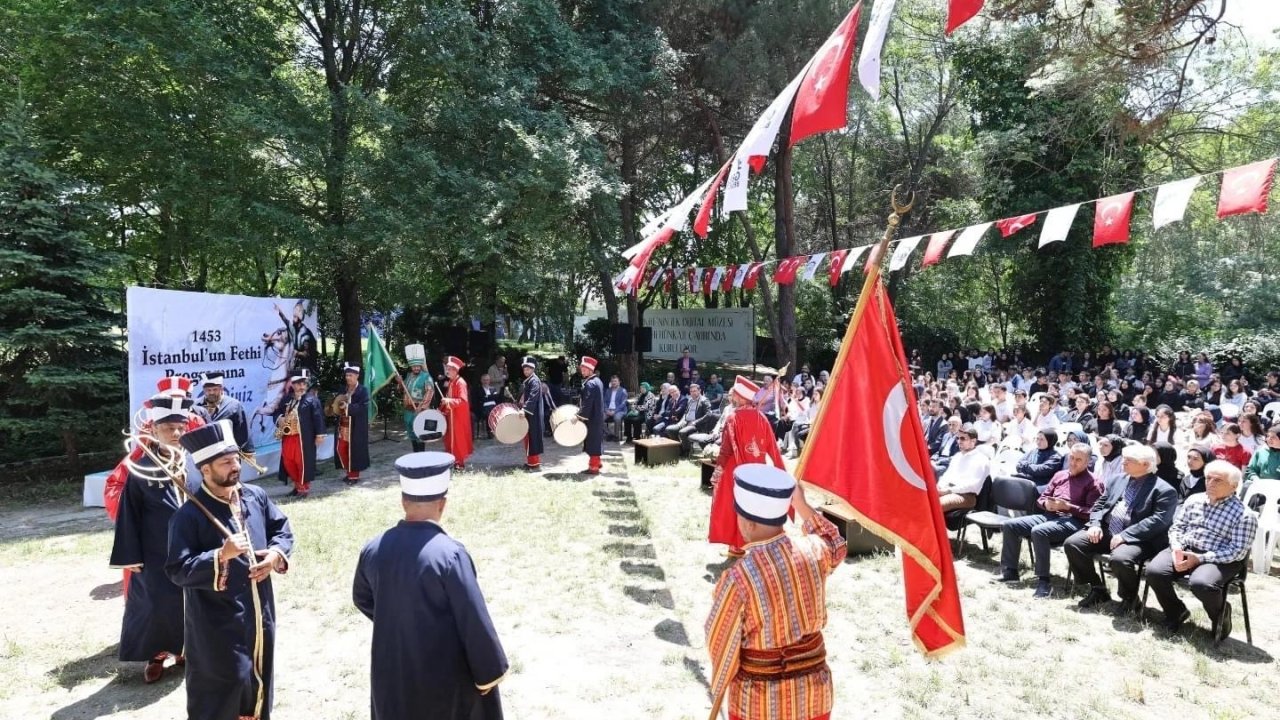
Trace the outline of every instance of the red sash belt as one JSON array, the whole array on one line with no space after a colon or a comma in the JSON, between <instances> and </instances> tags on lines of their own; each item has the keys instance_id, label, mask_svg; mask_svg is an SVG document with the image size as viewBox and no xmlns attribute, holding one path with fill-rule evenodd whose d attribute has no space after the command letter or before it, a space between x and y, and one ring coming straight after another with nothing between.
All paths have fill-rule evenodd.
<instances>
[{"instance_id":1,"label":"red sash belt","mask_svg":"<svg viewBox=\"0 0 1280 720\"><path fill-rule=\"evenodd\" d=\"M739 676L745 678L761 680L782 680L806 675L826 668L824 640L821 633L814 633L802 638L794 644L786 647L762 650L748 649L741 650Z\"/></svg>"}]
</instances>

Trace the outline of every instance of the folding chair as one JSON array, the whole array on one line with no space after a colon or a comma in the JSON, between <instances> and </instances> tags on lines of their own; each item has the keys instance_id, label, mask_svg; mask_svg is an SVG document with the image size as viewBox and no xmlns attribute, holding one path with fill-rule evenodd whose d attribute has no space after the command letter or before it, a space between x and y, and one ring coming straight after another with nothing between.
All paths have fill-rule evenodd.
<instances>
[{"instance_id":1,"label":"folding chair","mask_svg":"<svg viewBox=\"0 0 1280 720\"><path fill-rule=\"evenodd\" d=\"M975 502L975 507L968 509L954 510L944 513L944 520L948 531L953 531L957 533L954 539L953 555L958 557L962 553L968 525L968 517L972 512L990 511L993 507L991 503L992 499L992 477L987 477L984 482Z\"/></svg>"},{"instance_id":2,"label":"folding chair","mask_svg":"<svg viewBox=\"0 0 1280 720\"><path fill-rule=\"evenodd\" d=\"M1215 626L1220 626L1229 610L1228 598L1233 588L1237 588L1240 594L1240 603L1246 630L1246 638L1249 645L1253 645L1250 618L1247 597L1246 580L1248 575L1249 559L1247 557L1239 572L1223 586L1223 601L1221 614L1216 620ZM1142 595L1142 606L1146 606L1150 590L1149 583L1145 583ZM1189 574L1177 579L1175 583L1185 588L1189 588Z\"/></svg>"},{"instance_id":3,"label":"folding chair","mask_svg":"<svg viewBox=\"0 0 1280 720\"><path fill-rule=\"evenodd\" d=\"M989 552L988 535L1000 531L1003 524L1014 517L1013 513L1020 515L1038 511L1036 502L1040 494L1034 482L1029 479L1017 477L999 477L992 480L990 504L994 506L994 510L973 511L968 514L966 520L967 524L974 524L980 528L984 552Z\"/></svg>"}]
</instances>

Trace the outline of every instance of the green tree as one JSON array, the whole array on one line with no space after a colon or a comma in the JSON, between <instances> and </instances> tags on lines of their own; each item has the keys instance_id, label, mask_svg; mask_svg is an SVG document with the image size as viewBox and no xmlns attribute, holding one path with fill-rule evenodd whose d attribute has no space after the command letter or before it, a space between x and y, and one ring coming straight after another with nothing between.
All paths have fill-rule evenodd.
<instances>
[{"instance_id":1,"label":"green tree","mask_svg":"<svg viewBox=\"0 0 1280 720\"><path fill-rule=\"evenodd\" d=\"M31 457L58 447L76 464L82 436L122 415L121 375L122 355L110 332L118 318L109 311L97 282L111 258L95 249L84 234L87 212L75 197L75 187L43 163L36 142L28 133L26 111L19 100L10 106L0 127L0 458Z\"/></svg>"}]
</instances>

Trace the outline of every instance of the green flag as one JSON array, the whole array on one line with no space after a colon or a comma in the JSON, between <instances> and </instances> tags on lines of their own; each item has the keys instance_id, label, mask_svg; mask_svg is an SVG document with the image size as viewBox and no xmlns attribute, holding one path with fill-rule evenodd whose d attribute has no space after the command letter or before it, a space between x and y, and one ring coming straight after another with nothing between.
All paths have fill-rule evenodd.
<instances>
[{"instance_id":1,"label":"green flag","mask_svg":"<svg viewBox=\"0 0 1280 720\"><path fill-rule=\"evenodd\" d=\"M373 401L374 396L389 382L393 380L397 373L394 362L384 343L379 336L374 326L371 322L368 327L369 335L364 357L364 384L370 395L370 412L371 420L376 414L376 405Z\"/></svg>"}]
</instances>

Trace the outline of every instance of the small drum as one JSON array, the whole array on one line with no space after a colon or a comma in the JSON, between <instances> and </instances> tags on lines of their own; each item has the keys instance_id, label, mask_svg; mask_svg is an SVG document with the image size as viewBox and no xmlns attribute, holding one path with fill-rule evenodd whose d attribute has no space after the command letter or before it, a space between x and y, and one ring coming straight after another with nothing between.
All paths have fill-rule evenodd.
<instances>
[{"instance_id":1,"label":"small drum","mask_svg":"<svg viewBox=\"0 0 1280 720\"><path fill-rule=\"evenodd\" d=\"M435 409L427 409L417 414L414 419L413 424L414 435L420 440L426 442L434 442L442 439L447 427L447 421L443 413Z\"/></svg>"},{"instance_id":2,"label":"small drum","mask_svg":"<svg viewBox=\"0 0 1280 720\"><path fill-rule=\"evenodd\" d=\"M578 417L579 407L575 405L562 405L551 413L550 422L553 437L557 444L567 447L582 445L588 435L588 427Z\"/></svg>"},{"instance_id":3,"label":"small drum","mask_svg":"<svg viewBox=\"0 0 1280 720\"><path fill-rule=\"evenodd\" d=\"M513 444L521 442L529 432L528 421L525 412L512 403L503 403L495 406L488 415L488 427L496 439L502 444Z\"/></svg>"}]
</instances>

